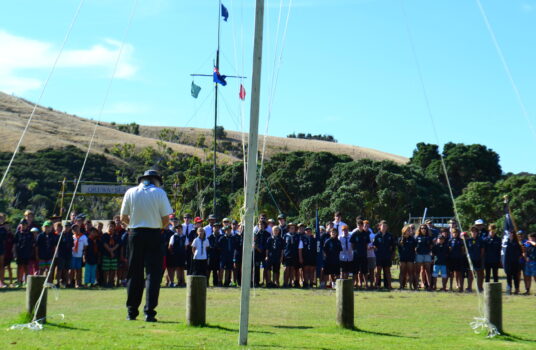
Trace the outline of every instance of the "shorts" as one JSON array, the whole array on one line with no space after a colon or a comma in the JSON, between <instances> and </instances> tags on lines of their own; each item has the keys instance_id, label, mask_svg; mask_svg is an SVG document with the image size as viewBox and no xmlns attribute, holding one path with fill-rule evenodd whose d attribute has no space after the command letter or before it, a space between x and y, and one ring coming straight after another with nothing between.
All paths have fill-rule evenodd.
<instances>
[{"instance_id":1,"label":"shorts","mask_svg":"<svg viewBox=\"0 0 536 350\"><path fill-rule=\"evenodd\" d=\"M102 270L105 271L116 271L117 269L118 263L117 258L112 258L105 256L103 256L102 261Z\"/></svg>"},{"instance_id":2,"label":"shorts","mask_svg":"<svg viewBox=\"0 0 536 350\"><path fill-rule=\"evenodd\" d=\"M354 271L354 265L353 261L340 261L340 266L342 270L343 273L353 273Z\"/></svg>"},{"instance_id":3,"label":"shorts","mask_svg":"<svg viewBox=\"0 0 536 350\"><path fill-rule=\"evenodd\" d=\"M52 260L40 260L38 264L40 268L49 268L51 266Z\"/></svg>"},{"instance_id":4,"label":"shorts","mask_svg":"<svg viewBox=\"0 0 536 350\"><path fill-rule=\"evenodd\" d=\"M59 256L56 260L56 262L58 270L69 270L71 267L71 258L65 259L67 258L60 258Z\"/></svg>"},{"instance_id":5,"label":"shorts","mask_svg":"<svg viewBox=\"0 0 536 350\"><path fill-rule=\"evenodd\" d=\"M482 269L482 263L479 259L479 261L472 261L473 267L475 271L483 270Z\"/></svg>"},{"instance_id":6,"label":"shorts","mask_svg":"<svg viewBox=\"0 0 536 350\"><path fill-rule=\"evenodd\" d=\"M314 256L306 256L305 258L304 256L303 265L306 266L316 266L316 257Z\"/></svg>"},{"instance_id":7,"label":"shorts","mask_svg":"<svg viewBox=\"0 0 536 350\"><path fill-rule=\"evenodd\" d=\"M446 278L448 277L447 273L447 269L446 265L434 265L433 268L432 277L437 278L439 274L442 278Z\"/></svg>"},{"instance_id":8,"label":"shorts","mask_svg":"<svg viewBox=\"0 0 536 350\"><path fill-rule=\"evenodd\" d=\"M530 262L526 262L525 267L525 271L524 269L525 276L536 276L536 261L528 261Z\"/></svg>"},{"instance_id":9,"label":"shorts","mask_svg":"<svg viewBox=\"0 0 536 350\"><path fill-rule=\"evenodd\" d=\"M367 257L367 261L368 269L371 270L375 269L376 267L376 257Z\"/></svg>"},{"instance_id":10,"label":"shorts","mask_svg":"<svg viewBox=\"0 0 536 350\"><path fill-rule=\"evenodd\" d=\"M334 275L338 275L340 272L340 266L339 262L326 262L326 266L324 272L325 274Z\"/></svg>"},{"instance_id":11,"label":"shorts","mask_svg":"<svg viewBox=\"0 0 536 350\"><path fill-rule=\"evenodd\" d=\"M296 265L297 259L296 259L292 257L284 257L283 263L285 267L294 267Z\"/></svg>"},{"instance_id":12,"label":"shorts","mask_svg":"<svg viewBox=\"0 0 536 350\"><path fill-rule=\"evenodd\" d=\"M415 262L418 263L432 263L432 256L427 254L417 254L416 257Z\"/></svg>"},{"instance_id":13,"label":"shorts","mask_svg":"<svg viewBox=\"0 0 536 350\"><path fill-rule=\"evenodd\" d=\"M185 267L186 259L184 255L168 255L166 260L168 269L169 268L176 268L178 267L183 268Z\"/></svg>"},{"instance_id":14,"label":"shorts","mask_svg":"<svg viewBox=\"0 0 536 350\"><path fill-rule=\"evenodd\" d=\"M228 259L221 259L220 264L220 269L228 270L232 270L233 268L233 262L232 258Z\"/></svg>"},{"instance_id":15,"label":"shorts","mask_svg":"<svg viewBox=\"0 0 536 350\"><path fill-rule=\"evenodd\" d=\"M72 257L71 260L71 269L78 270L82 268L82 258L80 257Z\"/></svg>"},{"instance_id":16,"label":"shorts","mask_svg":"<svg viewBox=\"0 0 536 350\"><path fill-rule=\"evenodd\" d=\"M272 271L275 273L279 273L280 271L281 263L280 265L279 261L276 262L268 260L265 264L265 269L271 271Z\"/></svg>"},{"instance_id":17,"label":"shorts","mask_svg":"<svg viewBox=\"0 0 536 350\"><path fill-rule=\"evenodd\" d=\"M369 270L368 265L368 259L365 257L355 257L354 260L354 272L357 273L362 272L360 273L367 274Z\"/></svg>"},{"instance_id":18,"label":"shorts","mask_svg":"<svg viewBox=\"0 0 536 350\"><path fill-rule=\"evenodd\" d=\"M455 259L457 260L452 260L451 263L450 267L452 271L460 272L464 272L466 269L466 261L465 261L461 259Z\"/></svg>"},{"instance_id":19,"label":"shorts","mask_svg":"<svg viewBox=\"0 0 536 350\"><path fill-rule=\"evenodd\" d=\"M377 267L381 267L385 268L390 267L392 266L392 262L390 258L376 258L376 263Z\"/></svg>"}]
</instances>

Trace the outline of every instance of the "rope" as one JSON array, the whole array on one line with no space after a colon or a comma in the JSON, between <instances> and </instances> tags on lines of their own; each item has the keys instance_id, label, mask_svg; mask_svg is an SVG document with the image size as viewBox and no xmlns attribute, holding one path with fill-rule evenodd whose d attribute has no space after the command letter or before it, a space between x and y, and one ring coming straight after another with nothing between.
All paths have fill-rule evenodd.
<instances>
[{"instance_id":1,"label":"rope","mask_svg":"<svg viewBox=\"0 0 536 350\"><path fill-rule=\"evenodd\" d=\"M65 46L71 34L73 28L78 18L79 13L83 4L85 0L80 0L79 4L76 10L72 20L69 26L58 53L56 57L52 67L46 79L42 89L38 98L34 105L31 113L11 158L5 171L0 182L0 189L1 189L6 179L15 157L19 150L25 135L35 114L37 108L40 103L43 96L50 80L55 71L58 62L63 52Z\"/></svg>"},{"instance_id":2,"label":"rope","mask_svg":"<svg viewBox=\"0 0 536 350\"><path fill-rule=\"evenodd\" d=\"M517 101L519 105L523 115L534 137L536 138L536 130L534 126L527 110L523 99L516 83L514 79L509 66L504 55L500 45L499 44L492 26L488 19L488 17L480 1L481 0L476 0L481 15L485 23L487 30L489 33L497 53L502 64L511 86L516 96Z\"/></svg>"},{"instance_id":3,"label":"rope","mask_svg":"<svg viewBox=\"0 0 536 350\"><path fill-rule=\"evenodd\" d=\"M115 63L112 75L108 84L104 100L99 113L93 132L82 166L72 197L69 207L66 214L66 218L68 218L70 214L77 192L79 184L81 180L94 139L99 122L98 121L102 115L104 110L118 66L128 33L131 26L138 0L134 0L132 7L127 27L124 33L123 38ZM34 309L34 315L32 321L29 325L36 323L40 320L36 320L37 311L40 307L45 290L48 287L49 283L45 283L39 297ZM60 234L51 263L53 267L56 259L60 243L64 233L64 230ZM52 270L52 267L48 272L45 281L49 281ZM41 330L43 327L35 329L29 326L25 327L27 328L35 330Z\"/></svg>"},{"instance_id":4,"label":"rope","mask_svg":"<svg viewBox=\"0 0 536 350\"><path fill-rule=\"evenodd\" d=\"M408 17L405 10L404 4L404 0L400 0L401 9L403 14L413 57L416 67L423 96L426 106L428 116L430 120L435 138L437 143L440 144L434 117L429 99L420 64L417 54L410 26ZM479 317L474 317L474 321L470 322L470 326L477 334L483 329L488 329L488 337L493 337L498 334L500 334L497 329L485 316L482 300L483 298L477 285L476 291L477 295ZM455 216L460 228L460 231L463 231L451 185L447 169L443 155L440 152L440 158L442 167L447 184ZM478 281L477 275L471 260L465 239L462 239L470 269L474 280Z\"/></svg>"}]
</instances>

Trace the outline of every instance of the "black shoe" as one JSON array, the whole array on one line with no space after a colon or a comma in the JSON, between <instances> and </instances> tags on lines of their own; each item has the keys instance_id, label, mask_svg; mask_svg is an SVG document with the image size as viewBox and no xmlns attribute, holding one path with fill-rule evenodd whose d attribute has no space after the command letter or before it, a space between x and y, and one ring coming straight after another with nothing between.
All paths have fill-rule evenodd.
<instances>
[{"instance_id":1,"label":"black shoe","mask_svg":"<svg viewBox=\"0 0 536 350\"><path fill-rule=\"evenodd\" d=\"M145 318L145 322L157 322L157 319L153 316L146 316Z\"/></svg>"},{"instance_id":2,"label":"black shoe","mask_svg":"<svg viewBox=\"0 0 536 350\"><path fill-rule=\"evenodd\" d=\"M131 315L127 315L126 320L128 321L132 321L136 320L136 317L138 316Z\"/></svg>"}]
</instances>

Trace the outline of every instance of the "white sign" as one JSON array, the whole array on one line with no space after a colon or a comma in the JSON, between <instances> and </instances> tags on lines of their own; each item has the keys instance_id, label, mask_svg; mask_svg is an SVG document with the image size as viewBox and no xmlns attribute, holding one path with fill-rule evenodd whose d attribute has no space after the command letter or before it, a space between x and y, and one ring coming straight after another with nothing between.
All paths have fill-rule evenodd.
<instances>
[{"instance_id":1,"label":"white sign","mask_svg":"<svg viewBox=\"0 0 536 350\"><path fill-rule=\"evenodd\" d=\"M89 194L114 194L121 195L125 193L128 189L133 187L128 185L103 185L81 184L81 192Z\"/></svg>"}]
</instances>

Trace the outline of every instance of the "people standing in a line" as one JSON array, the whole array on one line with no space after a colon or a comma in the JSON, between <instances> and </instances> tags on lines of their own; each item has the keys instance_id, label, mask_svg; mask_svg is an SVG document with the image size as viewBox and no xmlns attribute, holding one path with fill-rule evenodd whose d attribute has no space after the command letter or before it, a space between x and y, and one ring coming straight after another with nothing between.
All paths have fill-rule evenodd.
<instances>
[{"instance_id":1,"label":"people standing in a line","mask_svg":"<svg viewBox=\"0 0 536 350\"><path fill-rule=\"evenodd\" d=\"M129 251L129 264L127 276L127 320L135 320L139 313L138 309L141 303L144 286L146 286L146 303L144 309L146 322L157 322L155 309L158 304L160 286L162 278L163 254L160 235L163 228L167 227L169 220L169 215L173 212L167 196L162 188L163 182L161 177L156 170L148 170L138 178L139 185L128 190L123 199L121 210L121 221L129 225L129 235L128 239Z\"/></svg>"}]
</instances>

